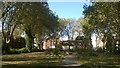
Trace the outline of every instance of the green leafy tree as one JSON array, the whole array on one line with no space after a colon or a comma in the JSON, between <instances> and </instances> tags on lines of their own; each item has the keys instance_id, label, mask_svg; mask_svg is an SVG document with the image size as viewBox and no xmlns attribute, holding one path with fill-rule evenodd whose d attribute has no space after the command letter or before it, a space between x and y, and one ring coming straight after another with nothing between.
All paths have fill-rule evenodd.
<instances>
[{"instance_id":1,"label":"green leafy tree","mask_svg":"<svg viewBox=\"0 0 120 68\"><path fill-rule=\"evenodd\" d=\"M100 3L102 2L95 2L95 3L93 2L91 6L89 6L85 5L84 8L85 9L83 13L84 13L86 19L87 17L88 19L86 23L88 23L84 26L90 26L89 29L93 31L89 31L91 32L88 31L88 33L94 32L99 36L101 36L102 33L104 35L103 42L106 43L107 43L105 47L105 48L109 49L106 51L109 52L113 53L115 46L115 41L114 42L115 38L113 36L112 38L113 34L115 34L117 38L118 36L118 39L115 39L119 41L119 37L120 39L119 34L120 34L118 28L119 30L120 25L119 22L120 24L119 15L120 15L119 12L119 7L118 7L120 3L120 2L114 2L116 3L110 2L106 2L108 3L104 2ZM85 28L84 31L87 31L85 30L89 28L86 28L83 26ZM87 33L87 32L83 32L86 33ZM111 35L111 39L110 37ZM113 41L110 41L111 40Z\"/></svg>"},{"instance_id":2,"label":"green leafy tree","mask_svg":"<svg viewBox=\"0 0 120 68\"><path fill-rule=\"evenodd\" d=\"M25 36L26 40L26 48L30 51L31 51L33 46L34 40L34 38L35 34L39 34L43 32L43 31L47 29L51 31L51 32L56 31L54 30L58 27L58 23L57 21L58 17L52 13L53 12L49 9L48 4L47 2L23 2L25 3L19 2L12 2L8 3L4 3L3 7L1 8L3 8L2 19L1 17L2 21L2 30L4 38L5 44L6 42L6 38L9 39L9 37L6 37L10 35L10 37L13 36L13 33L16 27L16 26L21 25L23 26L23 30L25 31L26 37ZM11 28L9 24L12 23L12 27L13 26L15 27L12 29L9 29L9 27ZM6 31L7 35L5 35L5 29L8 29L9 31ZM12 30L11 33L8 34L8 32L11 30ZM5 25L7 24L8 26L6 27ZM7 50L9 49L4 49Z\"/></svg>"}]
</instances>

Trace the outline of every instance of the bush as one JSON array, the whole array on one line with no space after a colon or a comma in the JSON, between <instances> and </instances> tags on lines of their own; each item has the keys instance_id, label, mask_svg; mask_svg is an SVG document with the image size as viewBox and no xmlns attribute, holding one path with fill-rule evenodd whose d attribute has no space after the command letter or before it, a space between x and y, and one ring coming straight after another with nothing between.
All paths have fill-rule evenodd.
<instances>
[{"instance_id":1,"label":"bush","mask_svg":"<svg viewBox=\"0 0 120 68\"><path fill-rule=\"evenodd\" d=\"M38 49L32 49L31 52L44 52L46 50L42 49L44 50Z\"/></svg>"},{"instance_id":2,"label":"bush","mask_svg":"<svg viewBox=\"0 0 120 68\"><path fill-rule=\"evenodd\" d=\"M100 47L98 49L97 47L97 52L101 53L105 51Z\"/></svg>"},{"instance_id":3,"label":"bush","mask_svg":"<svg viewBox=\"0 0 120 68\"><path fill-rule=\"evenodd\" d=\"M22 53L18 50L20 49L11 49L10 47L10 52L9 50L8 54L19 54Z\"/></svg>"},{"instance_id":4,"label":"bush","mask_svg":"<svg viewBox=\"0 0 120 68\"><path fill-rule=\"evenodd\" d=\"M25 39L21 37L17 37L16 39L12 38L10 43L8 44L11 48L16 49L24 48L25 46Z\"/></svg>"},{"instance_id":5,"label":"bush","mask_svg":"<svg viewBox=\"0 0 120 68\"><path fill-rule=\"evenodd\" d=\"M28 49L26 48L22 48L18 50L22 53L27 53L28 51Z\"/></svg>"},{"instance_id":6,"label":"bush","mask_svg":"<svg viewBox=\"0 0 120 68\"><path fill-rule=\"evenodd\" d=\"M82 55L83 56L98 56L98 55L94 50L90 49L84 49L82 48L78 50L77 53Z\"/></svg>"},{"instance_id":7,"label":"bush","mask_svg":"<svg viewBox=\"0 0 120 68\"><path fill-rule=\"evenodd\" d=\"M15 49L10 48L10 52L9 50L8 54L14 54L27 53L28 51L28 49L27 48Z\"/></svg>"},{"instance_id":8,"label":"bush","mask_svg":"<svg viewBox=\"0 0 120 68\"><path fill-rule=\"evenodd\" d=\"M54 49L50 49L46 50L46 53L52 55L59 55L60 54L60 50L56 48Z\"/></svg>"}]
</instances>

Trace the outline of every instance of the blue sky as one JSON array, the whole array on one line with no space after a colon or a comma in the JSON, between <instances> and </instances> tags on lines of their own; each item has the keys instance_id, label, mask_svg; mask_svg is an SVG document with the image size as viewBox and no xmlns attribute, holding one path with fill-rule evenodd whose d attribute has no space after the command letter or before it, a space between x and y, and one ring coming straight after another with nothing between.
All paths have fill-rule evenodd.
<instances>
[{"instance_id":1,"label":"blue sky","mask_svg":"<svg viewBox=\"0 0 120 68\"><path fill-rule=\"evenodd\" d=\"M86 3L86 4L90 4L88 2L49 2L49 7L52 11L56 13L56 15L57 15L61 18L79 18L84 16L82 12L83 12L84 8L83 10L83 5Z\"/></svg>"}]
</instances>

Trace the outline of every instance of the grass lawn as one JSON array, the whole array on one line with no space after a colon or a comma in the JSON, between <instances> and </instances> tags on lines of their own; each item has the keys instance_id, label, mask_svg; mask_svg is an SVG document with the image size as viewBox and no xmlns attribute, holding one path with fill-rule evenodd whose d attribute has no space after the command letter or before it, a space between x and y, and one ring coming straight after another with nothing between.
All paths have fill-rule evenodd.
<instances>
[{"instance_id":1,"label":"grass lawn","mask_svg":"<svg viewBox=\"0 0 120 68\"><path fill-rule=\"evenodd\" d=\"M25 67L30 68L35 68L41 66L56 66L60 65L61 59L64 57L60 56L62 57L56 56L51 56L43 52L34 52L30 53L25 53L19 54L5 55L2 56L2 68L24 68L22 67L27 68Z\"/></svg>"},{"instance_id":2,"label":"grass lawn","mask_svg":"<svg viewBox=\"0 0 120 68\"><path fill-rule=\"evenodd\" d=\"M41 68L39 67L45 68L43 67L47 68L45 67L50 68L46 66L60 66L62 65L61 60L62 60L64 56L58 57L60 56L51 56L47 54L44 52L33 52L31 53L24 53L20 54L4 55L2 57L2 68ZM78 63L82 64L78 67L83 68L120 68L120 56L116 55L106 55L102 53L99 53L87 51L88 52L83 52L77 53L77 54Z\"/></svg>"},{"instance_id":3,"label":"grass lawn","mask_svg":"<svg viewBox=\"0 0 120 68\"><path fill-rule=\"evenodd\" d=\"M80 53L76 56L78 56L78 60L80 61L78 61L81 65L81 67L86 68L120 68L120 56L116 55L106 55L102 53L92 53L88 52L86 53L82 52L84 53Z\"/></svg>"}]
</instances>

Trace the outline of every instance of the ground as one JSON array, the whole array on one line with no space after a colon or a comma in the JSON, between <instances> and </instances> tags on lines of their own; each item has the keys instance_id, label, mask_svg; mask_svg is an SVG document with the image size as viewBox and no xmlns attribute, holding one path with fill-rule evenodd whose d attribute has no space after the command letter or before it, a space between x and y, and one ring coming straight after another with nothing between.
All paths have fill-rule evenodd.
<instances>
[{"instance_id":1,"label":"ground","mask_svg":"<svg viewBox=\"0 0 120 68\"><path fill-rule=\"evenodd\" d=\"M59 65L60 60L61 62L62 57L58 56L51 56L43 52L34 52L30 53L26 53L20 54L4 55L2 57L2 64L3 68L13 67L11 68L15 67L13 68L20 67L21 68L21 66L26 67L33 67L34 68L34 66L48 66L55 65Z\"/></svg>"},{"instance_id":2,"label":"ground","mask_svg":"<svg viewBox=\"0 0 120 68\"><path fill-rule=\"evenodd\" d=\"M62 65L65 66L80 66L80 65L77 61L77 59L75 55L67 55L67 57L66 55L62 61Z\"/></svg>"},{"instance_id":3,"label":"ground","mask_svg":"<svg viewBox=\"0 0 120 68\"><path fill-rule=\"evenodd\" d=\"M101 68L99 67L104 68L120 68L120 58L119 58L120 56L114 55L110 55L98 54L96 55L92 54L94 55L79 54L79 55L75 53L70 54L62 56L53 56L49 55L44 52L33 52L31 53L16 54L8 55L3 55L2 58L3 62L2 60L2 67L5 68L39 68L41 66L66 66L64 67L69 66L79 66L83 68Z\"/></svg>"},{"instance_id":4,"label":"ground","mask_svg":"<svg viewBox=\"0 0 120 68\"><path fill-rule=\"evenodd\" d=\"M81 67L90 68L120 68L120 56L118 55L109 55L111 54L107 55L103 53L95 53L93 54L88 55L84 54L79 54L78 58L79 62L81 65Z\"/></svg>"}]
</instances>

